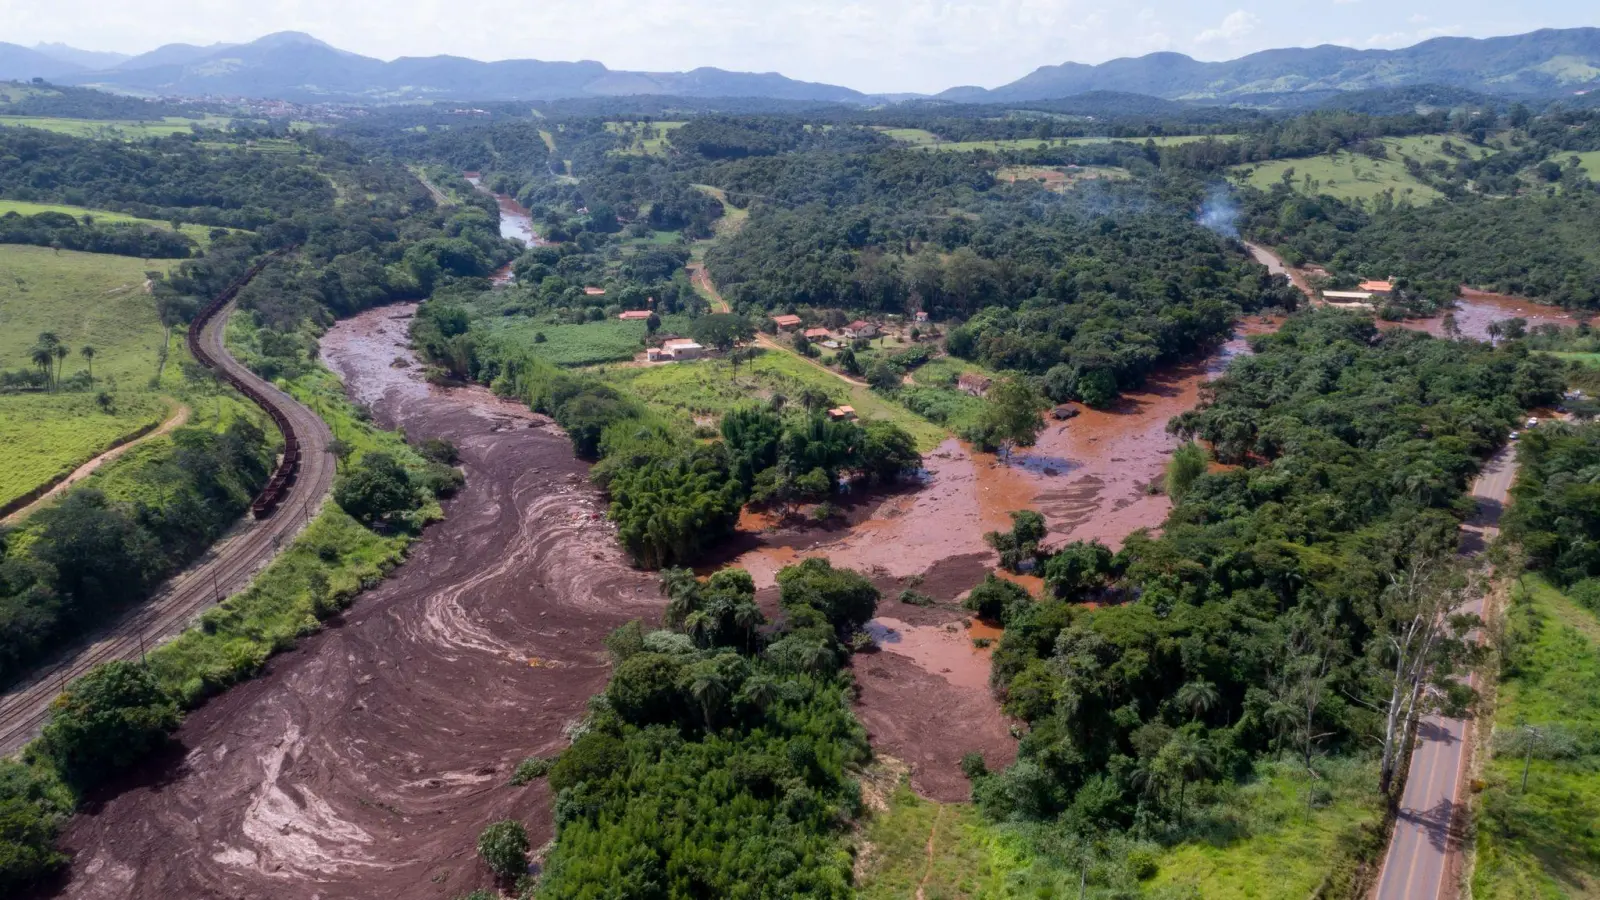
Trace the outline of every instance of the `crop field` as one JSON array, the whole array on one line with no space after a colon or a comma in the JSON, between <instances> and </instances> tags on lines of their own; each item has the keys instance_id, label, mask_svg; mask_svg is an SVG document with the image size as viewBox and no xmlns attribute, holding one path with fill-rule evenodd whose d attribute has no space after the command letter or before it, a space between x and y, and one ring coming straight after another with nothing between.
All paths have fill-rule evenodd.
<instances>
[{"instance_id":1,"label":"crop field","mask_svg":"<svg viewBox=\"0 0 1600 900\"><path fill-rule=\"evenodd\" d=\"M1307 811L1304 777L1287 764L1267 764L1267 776L1195 810L1194 837L1169 847L1144 842L1103 848L1103 858L1091 866L1088 884L1092 896L1200 897L1225 900L1292 900L1312 896L1333 868L1347 864L1338 847L1355 829L1376 824L1382 818L1371 765L1341 765L1323 773L1324 800ZM891 799L888 810L873 815L863 832L869 845L859 894L866 900L912 897L984 898L1078 897L1080 872L1073 862L1040 855L1021 830L989 822L970 804L940 804L920 799L904 786Z\"/></svg>"},{"instance_id":2,"label":"crop field","mask_svg":"<svg viewBox=\"0 0 1600 900\"><path fill-rule=\"evenodd\" d=\"M0 127L29 127L81 137L114 140L130 140L190 133L194 124L203 128L218 129L226 127L232 120L226 117L209 116L204 119L169 117L146 121L78 119L51 117L13 116L0 116Z\"/></svg>"},{"instance_id":3,"label":"crop field","mask_svg":"<svg viewBox=\"0 0 1600 900\"><path fill-rule=\"evenodd\" d=\"M606 130L631 138L631 145L616 152L634 155L665 155L668 146L667 139L671 132L687 123L680 121L660 121L651 123L635 122L622 123L610 122L605 124Z\"/></svg>"},{"instance_id":4,"label":"crop field","mask_svg":"<svg viewBox=\"0 0 1600 900\"><path fill-rule=\"evenodd\" d=\"M6 503L90 460L119 439L166 417L168 406L149 392L122 392L112 395L109 407L102 408L91 393L0 395L0 504Z\"/></svg>"},{"instance_id":5,"label":"crop field","mask_svg":"<svg viewBox=\"0 0 1600 900\"><path fill-rule=\"evenodd\" d=\"M56 204L46 204L0 199L0 217L12 211L25 216L46 212L57 212L79 217L90 215L98 222L113 224L140 224L165 230L171 227L170 223L140 218L122 213ZM196 240L202 247L209 246L211 226L187 223L179 225L181 232Z\"/></svg>"},{"instance_id":6,"label":"crop field","mask_svg":"<svg viewBox=\"0 0 1600 900\"><path fill-rule=\"evenodd\" d=\"M736 375L729 362L717 359L643 367L607 367L603 377L637 394L651 405L671 415L700 420L714 419L744 403L768 400L777 393L793 400L804 390L821 391L832 403L852 405L861 417L894 421L913 435L921 452L932 450L948 436L947 432L863 387L850 384L788 353L764 350L752 361L741 365Z\"/></svg>"},{"instance_id":7,"label":"crop field","mask_svg":"<svg viewBox=\"0 0 1600 900\"><path fill-rule=\"evenodd\" d=\"M1485 768L1481 810L1477 819L1477 858L1471 895L1482 900L1557 897L1594 897L1600 889L1600 746L1595 745L1600 731L1600 618L1537 576L1527 576L1509 614L1509 673L1500 686L1494 720L1497 749ZM1530 755L1502 742L1515 739L1522 725L1539 729L1547 736L1529 747Z\"/></svg>"}]
</instances>

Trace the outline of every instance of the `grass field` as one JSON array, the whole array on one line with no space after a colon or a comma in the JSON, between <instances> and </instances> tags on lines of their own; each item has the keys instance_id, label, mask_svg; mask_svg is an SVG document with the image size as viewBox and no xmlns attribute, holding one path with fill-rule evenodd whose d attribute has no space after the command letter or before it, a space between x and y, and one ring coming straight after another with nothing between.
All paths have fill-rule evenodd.
<instances>
[{"instance_id":1,"label":"grass field","mask_svg":"<svg viewBox=\"0 0 1600 900\"><path fill-rule=\"evenodd\" d=\"M96 347L93 369L97 387L113 397L112 413L101 411L93 393L0 394L0 502L14 498L89 459L122 436L165 417L168 405L148 383L154 375L164 332L151 299L143 290L145 262L133 258L0 244L0 368L11 370L32 368L29 352L42 331L54 332L72 352L59 368L66 379L89 367L79 351L87 344ZM172 357L164 371L164 389L175 387L181 378L177 361L183 354L180 341L174 339Z\"/></svg>"},{"instance_id":2,"label":"grass field","mask_svg":"<svg viewBox=\"0 0 1600 900\"><path fill-rule=\"evenodd\" d=\"M209 116L203 119L168 117L145 121L80 119L49 117L15 116L0 116L0 127L29 127L81 137L118 140L130 140L190 133L195 125L205 128L216 129L225 128L232 120L226 117Z\"/></svg>"},{"instance_id":3,"label":"grass field","mask_svg":"<svg viewBox=\"0 0 1600 900\"><path fill-rule=\"evenodd\" d=\"M21 201L0 199L0 217L12 211L25 216L46 212L57 212L79 217L90 215L98 222L110 224L140 224L165 230L171 228L170 223L140 218L122 213L56 204L44 204ZM203 247L209 246L211 227L189 223L180 225L181 232L194 239Z\"/></svg>"},{"instance_id":4,"label":"grass field","mask_svg":"<svg viewBox=\"0 0 1600 900\"><path fill-rule=\"evenodd\" d=\"M560 366L574 367L629 360L644 350L646 322L611 319L575 325L551 323L525 317L486 319L488 343L515 346L539 358ZM669 316L663 318L663 331L680 331L688 327L688 319ZM536 342L535 336L544 334L545 341Z\"/></svg>"},{"instance_id":5,"label":"grass field","mask_svg":"<svg viewBox=\"0 0 1600 900\"><path fill-rule=\"evenodd\" d=\"M1600 897L1600 619L1536 575L1524 578L1525 591L1517 591L1509 617L1508 671L1500 686L1494 720L1497 741L1510 736L1521 724L1560 730L1569 746L1565 753L1538 752L1529 765L1527 791L1521 788L1524 760L1514 748L1502 747L1487 765L1477 832L1477 859L1472 894L1480 899Z\"/></svg>"},{"instance_id":6,"label":"grass field","mask_svg":"<svg viewBox=\"0 0 1600 900\"><path fill-rule=\"evenodd\" d=\"M724 216L714 224L718 238L736 232L742 228L749 216L749 209L741 209L728 202L726 192L722 189L710 185L694 184L695 188L717 199L723 204Z\"/></svg>"},{"instance_id":7,"label":"grass field","mask_svg":"<svg viewBox=\"0 0 1600 900\"><path fill-rule=\"evenodd\" d=\"M169 406L149 392L119 392L106 410L97 405L95 395L87 393L0 395L0 504L4 504L80 466L123 437L165 418Z\"/></svg>"},{"instance_id":8,"label":"grass field","mask_svg":"<svg viewBox=\"0 0 1600 900\"><path fill-rule=\"evenodd\" d=\"M1330 788L1332 800L1307 814L1304 776L1293 771L1293 764L1267 765L1267 776L1229 793L1202 811L1210 827L1206 835L1168 848L1118 838L1108 843L1087 877L1090 897L1205 898L1209 900L1298 900L1311 896L1335 868L1349 864L1339 846L1352 829L1368 826L1381 818L1381 806L1370 786L1377 782L1372 767L1358 762L1327 764L1323 784ZM862 900L897 900L918 896L929 898L1078 898L1080 872L1069 863L1041 855L1023 827L991 823L969 804L939 804L919 799L903 786L893 797L888 810L871 816L862 832L869 848L859 889ZM1135 855L1154 862L1154 873L1134 871L1127 861Z\"/></svg>"},{"instance_id":9,"label":"grass field","mask_svg":"<svg viewBox=\"0 0 1600 900\"><path fill-rule=\"evenodd\" d=\"M1088 166L1060 166L1052 167L1030 166L1003 166L996 173L997 180L1010 183L1021 181L1034 181L1042 183L1049 190L1063 192L1075 184L1095 180L1129 180L1132 176L1128 170L1118 167Z\"/></svg>"},{"instance_id":10,"label":"grass field","mask_svg":"<svg viewBox=\"0 0 1600 900\"><path fill-rule=\"evenodd\" d=\"M610 122L605 123L606 130L618 134L632 136L632 143L627 147L616 152L634 155L664 155L668 147L667 137L674 130L683 126L686 122L676 121L659 121L647 124L642 122L630 122L626 123ZM649 129L649 137L644 136L645 129Z\"/></svg>"},{"instance_id":11,"label":"grass field","mask_svg":"<svg viewBox=\"0 0 1600 900\"><path fill-rule=\"evenodd\" d=\"M1350 200L1373 200L1387 190L1393 190L1396 200L1409 199L1415 202L1430 202L1442 196L1409 172L1404 161L1407 156L1425 165L1438 161L1452 163L1457 159L1443 150L1447 140L1469 156L1481 158L1495 154L1496 149L1471 145L1460 139L1434 135L1381 139L1388 149L1388 159L1375 159L1368 156L1344 151L1307 158L1278 160L1233 169L1236 178L1264 190L1279 182L1287 170L1294 169L1294 187L1305 192L1307 175L1312 179L1311 191Z\"/></svg>"},{"instance_id":12,"label":"grass field","mask_svg":"<svg viewBox=\"0 0 1600 900\"><path fill-rule=\"evenodd\" d=\"M714 419L745 402L769 400L776 393L792 399L807 389L825 393L832 402L852 405L861 417L888 420L897 423L915 437L919 450L926 453L947 438L949 433L874 393L869 389L847 383L787 353L765 350L751 362L740 366L736 377L729 362L714 359L645 367L609 367L604 370L604 377L670 415L675 414L684 419Z\"/></svg>"},{"instance_id":13,"label":"grass field","mask_svg":"<svg viewBox=\"0 0 1600 900\"><path fill-rule=\"evenodd\" d=\"M1591 179L1600 181L1600 151L1591 151L1580 153L1559 153L1552 159L1564 165L1567 159L1574 156L1579 158L1581 166Z\"/></svg>"}]
</instances>

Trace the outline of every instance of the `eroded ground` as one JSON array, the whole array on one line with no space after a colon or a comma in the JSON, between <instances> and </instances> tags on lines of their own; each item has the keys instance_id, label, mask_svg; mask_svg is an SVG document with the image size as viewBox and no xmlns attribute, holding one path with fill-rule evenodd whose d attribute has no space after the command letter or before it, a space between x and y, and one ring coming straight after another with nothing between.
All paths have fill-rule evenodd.
<instances>
[{"instance_id":1,"label":"eroded ground","mask_svg":"<svg viewBox=\"0 0 1600 900\"><path fill-rule=\"evenodd\" d=\"M550 799L542 782L520 789L506 784L516 761L566 746L562 728L582 715L586 699L603 687L609 669L601 638L626 619L657 617L660 601L653 576L630 569L602 518L600 500L565 438L540 417L478 389L436 390L423 385L414 364L403 369L406 307L388 307L339 324L323 341L323 356L386 423L402 425L412 437L444 437L457 442L469 480L442 523L430 528L404 567L359 600L342 621L273 661L267 675L229 691L190 716L178 735L181 750L72 822L63 841L76 857L63 895L76 898L234 897L239 898L454 897L490 881L473 848L479 831L491 821L514 816L527 824L535 847L551 837Z\"/></svg>"}]
</instances>

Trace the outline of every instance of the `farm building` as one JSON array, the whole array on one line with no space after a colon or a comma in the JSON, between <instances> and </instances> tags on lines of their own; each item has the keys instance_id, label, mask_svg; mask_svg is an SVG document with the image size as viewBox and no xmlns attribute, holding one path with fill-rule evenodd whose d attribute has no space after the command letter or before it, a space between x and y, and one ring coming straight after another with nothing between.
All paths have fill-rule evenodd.
<instances>
[{"instance_id":1,"label":"farm building","mask_svg":"<svg viewBox=\"0 0 1600 900\"><path fill-rule=\"evenodd\" d=\"M847 406L841 406L829 410L828 415L831 419L845 421L851 421L857 419L857 414L853 407Z\"/></svg>"},{"instance_id":2,"label":"farm building","mask_svg":"<svg viewBox=\"0 0 1600 900\"><path fill-rule=\"evenodd\" d=\"M772 317L772 320L779 331L788 331L801 326L801 318L796 315L779 315Z\"/></svg>"},{"instance_id":3,"label":"farm building","mask_svg":"<svg viewBox=\"0 0 1600 900\"><path fill-rule=\"evenodd\" d=\"M1359 286L1359 290L1378 295L1387 296L1393 292L1393 284L1389 281L1383 281L1374 280L1362 282Z\"/></svg>"},{"instance_id":4,"label":"farm building","mask_svg":"<svg viewBox=\"0 0 1600 900\"><path fill-rule=\"evenodd\" d=\"M984 397L992 384L992 379L985 376L973 373L961 374L958 380L958 389L975 397Z\"/></svg>"},{"instance_id":5,"label":"farm building","mask_svg":"<svg viewBox=\"0 0 1600 900\"><path fill-rule=\"evenodd\" d=\"M633 310L621 313L618 318L623 321L641 321L646 320L653 314L647 310Z\"/></svg>"},{"instance_id":6,"label":"farm building","mask_svg":"<svg viewBox=\"0 0 1600 900\"><path fill-rule=\"evenodd\" d=\"M679 360L697 359L704 355L705 348L695 341L686 339L666 340L661 349L661 356L666 359Z\"/></svg>"},{"instance_id":7,"label":"farm building","mask_svg":"<svg viewBox=\"0 0 1600 900\"><path fill-rule=\"evenodd\" d=\"M878 327L872 323L861 320L857 320L846 327L843 331L845 337L851 339L875 337L878 333Z\"/></svg>"},{"instance_id":8,"label":"farm building","mask_svg":"<svg viewBox=\"0 0 1600 900\"><path fill-rule=\"evenodd\" d=\"M832 335L828 329L819 327L805 330L803 335L807 338L813 340L826 340Z\"/></svg>"},{"instance_id":9,"label":"farm building","mask_svg":"<svg viewBox=\"0 0 1600 900\"><path fill-rule=\"evenodd\" d=\"M917 323L925 323L929 321L929 315L927 312L918 310L915 314L914 319Z\"/></svg>"},{"instance_id":10,"label":"farm building","mask_svg":"<svg viewBox=\"0 0 1600 900\"><path fill-rule=\"evenodd\" d=\"M1363 304L1370 303L1374 296L1372 292L1362 291L1323 291L1322 296L1325 301L1332 304Z\"/></svg>"},{"instance_id":11,"label":"farm building","mask_svg":"<svg viewBox=\"0 0 1600 900\"><path fill-rule=\"evenodd\" d=\"M593 297L598 296L603 296L607 293L604 288L593 286L583 288L585 295Z\"/></svg>"}]
</instances>

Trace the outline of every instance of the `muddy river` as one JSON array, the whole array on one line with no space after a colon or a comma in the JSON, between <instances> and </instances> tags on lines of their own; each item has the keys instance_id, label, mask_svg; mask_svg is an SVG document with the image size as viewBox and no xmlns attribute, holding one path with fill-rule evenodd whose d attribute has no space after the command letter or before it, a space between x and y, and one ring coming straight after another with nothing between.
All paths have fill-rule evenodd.
<instances>
[{"instance_id":1,"label":"muddy river","mask_svg":"<svg viewBox=\"0 0 1600 900\"><path fill-rule=\"evenodd\" d=\"M530 211L508 195L495 193L485 186L479 173L467 172L464 177L476 190L495 197L499 207L500 231L503 238L519 242L528 247L539 246L543 241L535 231ZM516 279L509 263L491 275L492 282L497 285L509 284Z\"/></svg>"},{"instance_id":2,"label":"muddy river","mask_svg":"<svg viewBox=\"0 0 1600 900\"><path fill-rule=\"evenodd\" d=\"M603 636L629 618L657 619L661 603L653 576L630 568L601 514L603 506L566 438L544 419L477 388L441 390L422 383L418 366L391 367L396 356L406 359L406 307L388 307L340 323L322 340L322 356L387 425L402 425L412 437L443 437L458 443L468 484L448 505L448 518L427 531L408 562L331 627L270 662L269 672L222 695L191 715L177 735L179 750L70 822L63 842L76 856L63 895L76 898L287 898L454 897L491 883L473 848L478 832L491 821L514 816L528 825L534 847L552 837L551 799L542 781L520 789L506 783L518 760L566 746L563 732L609 675Z\"/></svg>"}]
</instances>

